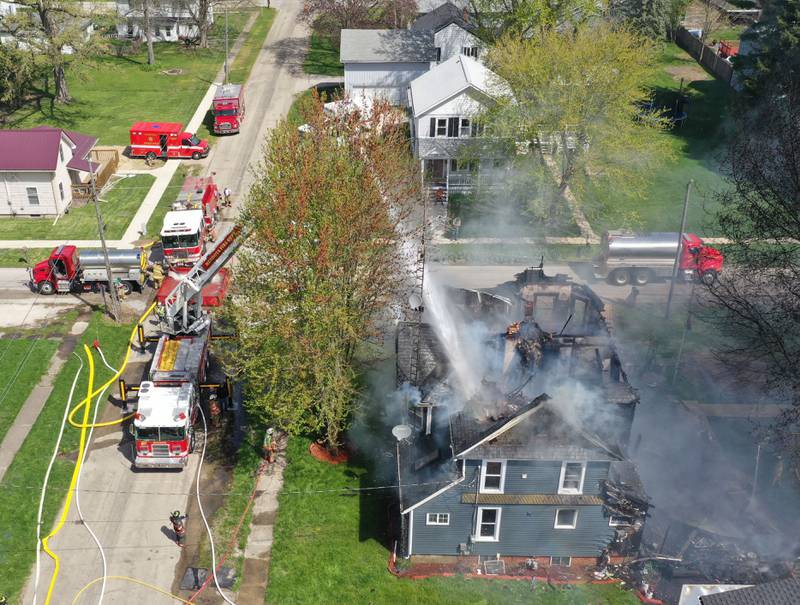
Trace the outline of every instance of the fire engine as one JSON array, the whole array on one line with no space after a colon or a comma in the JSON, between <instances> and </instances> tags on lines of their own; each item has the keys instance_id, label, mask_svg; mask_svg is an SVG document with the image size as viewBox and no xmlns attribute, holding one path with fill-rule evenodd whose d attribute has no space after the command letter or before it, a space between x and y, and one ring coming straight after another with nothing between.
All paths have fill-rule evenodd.
<instances>
[{"instance_id":1,"label":"fire engine","mask_svg":"<svg viewBox=\"0 0 800 605\"><path fill-rule=\"evenodd\" d=\"M217 87L212 104L212 111L214 118L214 124L213 129L215 134L231 134L239 132L241 124L244 120L245 110L244 93L243 86L238 84L225 84Z\"/></svg>"},{"instance_id":2,"label":"fire engine","mask_svg":"<svg viewBox=\"0 0 800 605\"><path fill-rule=\"evenodd\" d=\"M183 125L179 123L137 122L130 128L130 157L145 157L151 161L157 158L189 158L197 160L206 157L210 150L208 141L199 139L195 134L183 131Z\"/></svg>"},{"instance_id":3,"label":"fire engine","mask_svg":"<svg viewBox=\"0 0 800 605\"><path fill-rule=\"evenodd\" d=\"M201 396L205 391L222 389L222 383L207 383L208 345L211 335L211 314L203 305L203 292L249 235L238 225L233 227L220 242L177 281L172 291L165 297L161 312L161 332L147 379L136 388L120 380L120 396L123 401L127 400L128 391L138 391L139 402L131 429L134 439L134 466L144 468L184 468L195 445L195 436L192 426L200 414ZM141 324L139 328L140 340L144 336ZM231 385L226 381L229 396Z\"/></svg>"},{"instance_id":4,"label":"fire engine","mask_svg":"<svg viewBox=\"0 0 800 605\"><path fill-rule=\"evenodd\" d=\"M165 261L172 267L189 267L200 259L205 250L205 240L214 242L216 238L216 229L219 217L219 209L218 205L219 191L212 177L187 177L178 196L172 206L172 210L166 214L161 233L162 247Z\"/></svg>"}]
</instances>

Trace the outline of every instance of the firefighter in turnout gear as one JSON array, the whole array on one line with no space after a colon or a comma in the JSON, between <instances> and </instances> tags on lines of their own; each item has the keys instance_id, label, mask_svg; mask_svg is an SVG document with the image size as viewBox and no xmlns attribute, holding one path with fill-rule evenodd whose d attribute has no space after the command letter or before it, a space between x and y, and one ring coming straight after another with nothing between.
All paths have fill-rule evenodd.
<instances>
[{"instance_id":1,"label":"firefighter in turnout gear","mask_svg":"<svg viewBox=\"0 0 800 605\"><path fill-rule=\"evenodd\" d=\"M274 429L271 427L267 429L262 446L264 458L270 463L274 462L277 445L274 433Z\"/></svg>"},{"instance_id":2,"label":"firefighter in turnout gear","mask_svg":"<svg viewBox=\"0 0 800 605\"><path fill-rule=\"evenodd\" d=\"M179 510L171 512L170 519L174 529L176 543L179 547L183 547L185 545L186 537L186 528L184 520L188 517L185 515L181 515Z\"/></svg>"}]
</instances>

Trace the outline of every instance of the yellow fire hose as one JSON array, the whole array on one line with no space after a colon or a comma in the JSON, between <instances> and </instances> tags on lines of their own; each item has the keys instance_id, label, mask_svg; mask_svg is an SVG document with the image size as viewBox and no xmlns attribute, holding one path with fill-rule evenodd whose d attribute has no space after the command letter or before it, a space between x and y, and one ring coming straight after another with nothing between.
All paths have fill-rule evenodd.
<instances>
[{"instance_id":1,"label":"yellow fire hose","mask_svg":"<svg viewBox=\"0 0 800 605\"><path fill-rule=\"evenodd\" d=\"M182 603L186 604L193 605L191 601L182 598L154 585L138 579L125 576L115 576L106 576L107 580L111 579L122 580L130 582L144 586L160 593ZM72 605L75 605L82 594L93 585L103 580L103 578L101 577L93 580L88 583L77 593L72 601Z\"/></svg>"},{"instance_id":2,"label":"yellow fire hose","mask_svg":"<svg viewBox=\"0 0 800 605\"><path fill-rule=\"evenodd\" d=\"M110 426L119 424L133 417L134 413L116 420L91 424L86 424L86 414L84 414L84 419L83 423L79 423L74 420L74 416L77 414L78 410L85 406L87 407L91 404L91 400L115 381L121 376L126 367L129 360L134 339L136 338L138 325L142 323L153 310L158 303L154 302L139 319L136 325L132 330L125 356L123 362L120 366L118 371L105 383L79 403L69 414L68 420L71 425L77 428L96 428Z\"/></svg>"},{"instance_id":3,"label":"yellow fire hose","mask_svg":"<svg viewBox=\"0 0 800 605\"><path fill-rule=\"evenodd\" d=\"M83 422L80 435L78 458L73 472L65 505L57 525L49 535L43 539L42 544L43 550L55 561L55 567L47 593L45 605L49 605L51 600L53 591L60 569L60 558L48 546L49 539L58 534L64 525L70 509L76 483L81 469L86 438L87 421L89 417L90 405L86 405L84 409ZM94 361L91 351L88 346L84 344L84 349L89 361L89 376L86 401L92 402L92 390L94 379Z\"/></svg>"}]
</instances>

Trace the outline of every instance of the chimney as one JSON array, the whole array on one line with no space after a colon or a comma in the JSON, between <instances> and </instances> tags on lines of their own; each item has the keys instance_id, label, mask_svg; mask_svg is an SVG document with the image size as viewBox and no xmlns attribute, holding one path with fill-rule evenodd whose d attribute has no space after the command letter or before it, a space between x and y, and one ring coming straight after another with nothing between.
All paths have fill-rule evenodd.
<instances>
[{"instance_id":1,"label":"chimney","mask_svg":"<svg viewBox=\"0 0 800 605\"><path fill-rule=\"evenodd\" d=\"M468 8L464 6L463 11L463 21L467 23L469 23L470 20Z\"/></svg>"}]
</instances>

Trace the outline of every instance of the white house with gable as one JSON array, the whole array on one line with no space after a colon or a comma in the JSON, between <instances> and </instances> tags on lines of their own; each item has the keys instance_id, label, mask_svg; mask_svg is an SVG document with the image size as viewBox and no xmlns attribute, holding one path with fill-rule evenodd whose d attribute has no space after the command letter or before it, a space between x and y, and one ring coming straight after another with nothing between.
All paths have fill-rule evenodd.
<instances>
[{"instance_id":1,"label":"white house with gable","mask_svg":"<svg viewBox=\"0 0 800 605\"><path fill-rule=\"evenodd\" d=\"M463 55L482 60L486 45L474 34L476 27L467 9L458 7L449 1L439 6L431 12L419 17L411 24L409 29L413 31L425 31L432 32L434 36L434 45L437 62L442 62L458 55Z\"/></svg>"},{"instance_id":2,"label":"white house with gable","mask_svg":"<svg viewBox=\"0 0 800 605\"><path fill-rule=\"evenodd\" d=\"M477 60L463 55L457 55L434 67L411 83L408 94L412 117L412 131L414 154L420 161L426 185L433 187L444 187L449 191L464 191L476 186L479 177L489 180L505 169L507 159L497 146L482 136L481 128L476 119L485 109L507 90L500 78Z\"/></svg>"}]
</instances>

